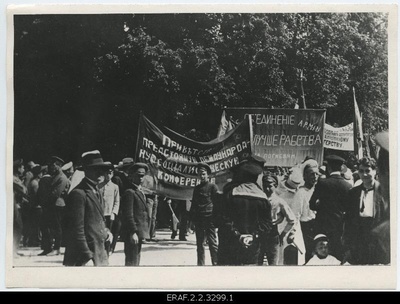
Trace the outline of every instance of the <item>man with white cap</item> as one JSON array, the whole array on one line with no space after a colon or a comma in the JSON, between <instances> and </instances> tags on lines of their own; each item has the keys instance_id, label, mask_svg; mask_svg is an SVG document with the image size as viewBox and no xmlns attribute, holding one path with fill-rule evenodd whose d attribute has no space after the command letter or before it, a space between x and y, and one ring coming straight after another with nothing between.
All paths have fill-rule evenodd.
<instances>
[{"instance_id":1,"label":"man with white cap","mask_svg":"<svg viewBox=\"0 0 400 304\"><path fill-rule=\"evenodd\" d=\"M341 177L341 168L345 160L337 155L330 155L326 157L327 163L327 172L329 176L323 179L319 179L318 183L316 184L314 192L310 200L310 209L316 211L315 226L315 234L323 233L329 238L331 251L332 255L342 261L343 255L342 239L344 219L344 213L346 209L345 204L348 192L352 186Z\"/></svg>"},{"instance_id":2,"label":"man with white cap","mask_svg":"<svg viewBox=\"0 0 400 304\"><path fill-rule=\"evenodd\" d=\"M69 180L71 180L72 176L74 172L74 166L72 161L71 161L67 163L62 166L62 170L65 175L66 175Z\"/></svg>"},{"instance_id":3,"label":"man with white cap","mask_svg":"<svg viewBox=\"0 0 400 304\"><path fill-rule=\"evenodd\" d=\"M105 242L112 240L112 233L106 228L103 207L103 199L98 188L98 184L104 180L104 174L113 166L104 162L99 150L86 152L82 154L82 167L78 169L85 171L85 177L69 194L67 200L67 208L66 247L63 264L66 266L85 266L88 262L93 261L93 266L108 266L108 256L105 247Z\"/></svg>"}]
</instances>

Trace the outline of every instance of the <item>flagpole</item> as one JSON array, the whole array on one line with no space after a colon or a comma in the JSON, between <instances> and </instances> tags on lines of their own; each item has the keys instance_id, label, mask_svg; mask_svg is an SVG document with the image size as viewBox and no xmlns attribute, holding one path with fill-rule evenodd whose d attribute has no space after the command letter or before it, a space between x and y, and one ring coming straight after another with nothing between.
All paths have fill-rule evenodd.
<instances>
[{"instance_id":1,"label":"flagpole","mask_svg":"<svg viewBox=\"0 0 400 304\"><path fill-rule=\"evenodd\" d=\"M253 156L254 151L254 147L253 134L253 130L252 115L250 114L248 114L249 118L249 124L250 140L250 150L252 151L250 151Z\"/></svg>"},{"instance_id":2,"label":"flagpole","mask_svg":"<svg viewBox=\"0 0 400 304\"><path fill-rule=\"evenodd\" d=\"M137 133L136 147L135 152L135 162L137 162L137 152L139 151L137 151L139 144L140 127L140 124L142 119L143 113L141 109L139 116L138 128Z\"/></svg>"},{"instance_id":3,"label":"flagpole","mask_svg":"<svg viewBox=\"0 0 400 304\"><path fill-rule=\"evenodd\" d=\"M357 158L358 159L362 158L362 143L358 138L358 134L359 132L361 138L362 134L362 130L359 128L362 128L361 122L361 118L356 100L355 89L353 86L353 91L354 111L354 120L353 118L354 124L353 128L354 136L354 151ZM360 150L361 148L361 152L360 154Z\"/></svg>"},{"instance_id":4,"label":"flagpole","mask_svg":"<svg viewBox=\"0 0 400 304\"><path fill-rule=\"evenodd\" d=\"M302 96L303 104L303 108L306 109L305 94L304 95L303 80L303 68L301 71L300 78L301 86Z\"/></svg>"}]
</instances>

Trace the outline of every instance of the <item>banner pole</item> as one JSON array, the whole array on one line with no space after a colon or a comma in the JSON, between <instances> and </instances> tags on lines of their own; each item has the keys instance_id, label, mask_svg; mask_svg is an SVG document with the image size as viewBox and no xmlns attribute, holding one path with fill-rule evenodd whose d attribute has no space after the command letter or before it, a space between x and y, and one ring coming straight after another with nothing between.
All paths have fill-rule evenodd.
<instances>
[{"instance_id":1,"label":"banner pole","mask_svg":"<svg viewBox=\"0 0 400 304\"><path fill-rule=\"evenodd\" d=\"M323 141L321 155L321 165L320 165L321 167L324 159L325 146L324 148L325 136L325 132L326 116L326 108L323 115L323 120L322 127L323 131L322 133L323 137Z\"/></svg>"},{"instance_id":2,"label":"banner pole","mask_svg":"<svg viewBox=\"0 0 400 304\"><path fill-rule=\"evenodd\" d=\"M253 156L254 151L254 147L253 134L253 130L252 115L250 114L248 114L249 118L249 123L250 139L250 151Z\"/></svg>"},{"instance_id":3,"label":"banner pole","mask_svg":"<svg viewBox=\"0 0 400 304\"><path fill-rule=\"evenodd\" d=\"M135 162L137 162L137 154L138 154L137 152L139 144L140 127L140 125L142 118L143 113L144 112L140 111L139 116L138 128L137 133L137 137L135 151L135 155L134 160L135 158Z\"/></svg>"},{"instance_id":4,"label":"banner pole","mask_svg":"<svg viewBox=\"0 0 400 304\"><path fill-rule=\"evenodd\" d=\"M304 90L303 85L303 81L304 77L303 74L303 70L302 68L300 78L301 88L302 94L303 108L306 109L306 104Z\"/></svg>"}]
</instances>

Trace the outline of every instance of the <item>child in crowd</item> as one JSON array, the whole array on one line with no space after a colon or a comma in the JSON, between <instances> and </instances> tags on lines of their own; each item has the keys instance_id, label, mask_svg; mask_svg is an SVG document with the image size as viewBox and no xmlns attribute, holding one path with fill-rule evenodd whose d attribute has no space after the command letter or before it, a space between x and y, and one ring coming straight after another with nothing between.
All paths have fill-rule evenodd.
<instances>
[{"instance_id":1,"label":"child in crowd","mask_svg":"<svg viewBox=\"0 0 400 304\"><path fill-rule=\"evenodd\" d=\"M315 248L313 257L304 265L324 266L331 265L340 265L341 263L340 261L333 256L329 254L329 241L326 235L322 234L319 234L314 237Z\"/></svg>"}]
</instances>

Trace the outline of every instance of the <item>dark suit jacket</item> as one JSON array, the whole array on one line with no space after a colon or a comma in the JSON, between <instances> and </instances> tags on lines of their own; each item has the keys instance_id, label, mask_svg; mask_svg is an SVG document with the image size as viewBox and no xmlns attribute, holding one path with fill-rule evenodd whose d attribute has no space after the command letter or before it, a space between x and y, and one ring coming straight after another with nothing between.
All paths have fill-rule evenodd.
<instances>
[{"instance_id":1,"label":"dark suit jacket","mask_svg":"<svg viewBox=\"0 0 400 304\"><path fill-rule=\"evenodd\" d=\"M352 248L356 247L360 236L365 234L369 234L373 228L379 225L385 218L389 208L389 204L385 201L381 193L380 189L379 182L375 181L374 188L374 193L373 197L374 205L374 214L372 219L368 224L369 227L366 226L359 214L360 212L360 203L361 193L363 189L363 185L362 184L358 186L351 189L348 194L347 203L347 209L345 217L344 241L347 248ZM359 231L361 230L369 230L367 231Z\"/></svg>"},{"instance_id":2,"label":"dark suit jacket","mask_svg":"<svg viewBox=\"0 0 400 304\"><path fill-rule=\"evenodd\" d=\"M121 236L125 241L129 240L131 235L136 232L140 240L141 239L146 239L150 238L149 234L150 222L151 215L149 214L148 209L146 198L142 192L138 190L137 186L133 184L132 189L127 189L124 193L121 198L121 203L122 229Z\"/></svg>"},{"instance_id":3,"label":"dark suit jacket","mask_svg":"<svg viewBox=\"0 0 400 304\"><path fill-rule=\"evenodd\" d=\"M67 266L80 266L93 258L94 266L104 266L108 265L108 257L105 248L105 241L107 237L107 229L105 225L105 220L102 205L88 181L85 177L78 186L71 191L67 198L66 213L67 218L66 241L66 247L63 264Z\"/></svg>"},{"instance_id":4,"label":"dark suit jacket","mask_svg":"<svg viewBox=\"0 0 400 304\"><path fill-rule=\"evenodd\" d=\"M347 182L339 175L334 175L327 178L321 179L317 183L313 194L310 200L310 209L317 211L315 222L316 233L330 233L335 232L342 233L343 229L343 217L346 209L345 204L348 192L351 188L351 185Z\"/></svg>"}]
</instances>

